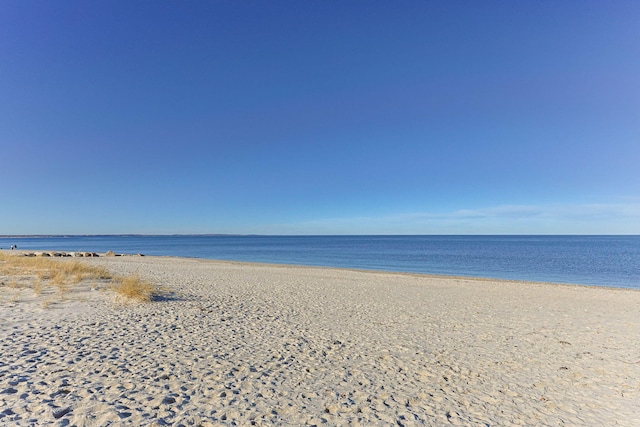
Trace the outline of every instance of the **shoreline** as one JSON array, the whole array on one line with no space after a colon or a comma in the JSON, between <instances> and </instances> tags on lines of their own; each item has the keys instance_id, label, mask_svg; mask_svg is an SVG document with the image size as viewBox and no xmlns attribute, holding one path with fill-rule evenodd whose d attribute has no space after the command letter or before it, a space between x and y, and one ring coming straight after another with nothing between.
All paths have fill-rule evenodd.
<instances>
[{"instance_id":1,"label":"shoreline","mask_svg":"<svg viewBox=\"0 0 640 427\"><path fill-rule=\"evenodd\" d=\"M260 262L361 269L373 269L385 271L461 276L474 276L492 279L529 281L623 288L640 288L640 276L635 264L640 258L639 236L559 235L546 236L518 235L492 236L463 235L445 236L141 236L131 235L126 237L114 236L32 238L22 243L0 238L5 248L17 242L21 249L117 251L127 253L143 252L147 255L189 257Z\"/></svg>"},{"instance_id":2,"label":"shoreline","mask_svg":"<svg viewBox=\"0 0 640 427\"><path fill-rule=\"evenodd\" d=\"M0 306L3 363L0 368L0 420L11 425L31 425L33 418L46 425L335 425L586 425L635 426L640 418L640 318L640 292L619 292L628 289L505 281L398 273L208 260L195 258L125 256L80 258L84 262L124 275L135 274L167 290L166 297L148 304L115 303L105 292L88 292L82 299L46 309L35 308L30 299Z\"/></svg>"},{"instance_id":3,"label":"shoreline","mask_svg":"<svg viewBox=\"0 0 640 427\"><path fill-rule=\"evenodd\" d=\"M507 279L490 277L437 274L377 269L369 269L315 265L261 262L253 261L232 260L166 255L147 255L139 253L115 253L114 257L141 257L165 259L192 260L208 262L226 263L251 266L267 266L291 268L314 268L365 273L380 273L394 275L403 275L428 278L462 280L483 282L484 281L492 282L513 283L525 285L542 285L576 287L585 287L603 289L623 290L636 292L640 292L640 288L629 286L597 285L582 283L573 283L553 282L529 280ZM86 254L75 258L75 251L39 250L16 250L0 249L0 253L38 257L43 253L55 253L63 255L48 255L52 257L68 257L80 259L96 257L112 257L105 252L91 252L79 251Z\"/></svg>"}]
</instances>

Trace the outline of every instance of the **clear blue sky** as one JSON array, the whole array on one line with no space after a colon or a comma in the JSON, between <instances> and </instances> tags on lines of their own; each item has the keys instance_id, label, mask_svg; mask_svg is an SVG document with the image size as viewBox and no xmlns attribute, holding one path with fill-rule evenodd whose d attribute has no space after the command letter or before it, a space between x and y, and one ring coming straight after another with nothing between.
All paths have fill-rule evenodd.
<instances>
[{"instance_id":1,"label":"clear blue sky","mask_svg":"<svg viewBox=\"0 0 640 427\"><path fill-rule=\"evenodd\" d=\"M640 234L640 1L183 1L4 1L0 1L0 234L223 233L304 234Z\"/></svg>"}]
</instances>

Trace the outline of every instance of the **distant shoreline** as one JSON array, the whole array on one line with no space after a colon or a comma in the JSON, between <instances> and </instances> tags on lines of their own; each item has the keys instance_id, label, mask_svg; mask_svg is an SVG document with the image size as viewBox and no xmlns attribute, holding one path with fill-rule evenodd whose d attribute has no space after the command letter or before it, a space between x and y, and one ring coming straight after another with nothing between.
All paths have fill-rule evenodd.
<instances>
[{"instance_id":1,"label":"distant shoreline","mask_svg":"<svg viewBox=\"0 0 640 427\"><path fill-rule=\"evenodd\" d=\"M143 234L129 233L127 234L43 234L23 235L19 234L13 235L8 234L4 235L0 235L0 238L67 238L90 237L415 237L472 237L474 236L481 237L565 237L640 237L640 234L249 234L217 233L201 234L197 233L193 234L186 233L166 234Z\"/></svg>"},{"instance_id":2,"label":"distant shoreline","mask_svg":"<svg viewBox=\"0 0 640 427\"><path fill-rule=\"evenodd\" d=\"M0 235L0 238L66 238L89 237L175 237L183 236L188 237L202 236L205 237L228 236L251 236L253 235L235 234L45 234L41 235Z\"/></svg>"}]
</instances>

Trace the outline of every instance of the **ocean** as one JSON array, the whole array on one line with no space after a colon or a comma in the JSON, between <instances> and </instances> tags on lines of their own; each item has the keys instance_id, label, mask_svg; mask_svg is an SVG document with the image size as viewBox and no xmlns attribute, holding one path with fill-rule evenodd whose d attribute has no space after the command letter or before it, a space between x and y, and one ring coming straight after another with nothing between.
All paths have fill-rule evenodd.
<instances>
[{"instance_id":1,"label":"ocean","mask_svg":"<svg viewBox=\"0 0 640 427\"><path fill-rule=\"evenodd\" d=\"M632 288L640 289L640 236L316 236L153 236L127 235L123 236L73 236L0 238L0 248L7 249L12 245L18 245L18 249L104 252L112 250L118 253L154 255L301 265L474 277Z\"/></svg>"}]
</instances>

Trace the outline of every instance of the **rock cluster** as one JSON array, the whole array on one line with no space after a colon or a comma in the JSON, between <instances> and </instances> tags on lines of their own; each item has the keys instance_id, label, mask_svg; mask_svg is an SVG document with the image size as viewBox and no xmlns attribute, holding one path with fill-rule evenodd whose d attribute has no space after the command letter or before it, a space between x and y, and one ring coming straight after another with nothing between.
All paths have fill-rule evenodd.
<instances>
[{"instance_id":1,"label":"rock cluster","mask_svg":"<svg viewBox=\"0 0 640 427\"><path fill-rule=\"evenodd\" d=\"M31 256L50 257L67 257L71 256L71 255L64 252L36 252L32 254L30 253L24 255L27 256Z\"/></svg>"},{"instance_id":2,"label":"rock cluster","mask_svg":"<svg viewBox=\"0 0 640 427\"><path fill-rule=\"evenodd\" d=\"M75 252L74 251L73 256L78 257L96 257L100 256L96 253L94 252Z\"/></svg>"},{"instance_id":3,"label":"rock cluster","mask_svg":"<svg viewBox=\"0 0 640 427\"><path fill-rule=\"evenodd\" d=\"M70 252L49 251L45 252L26 252L21 255L28 257L94 257L107 256L111 257L118 256L130 256L132 255L120 254L116 253L112 251L109 251L102 255L95 252ZM135 254L135 256L145 256L142 254Z\"/></svg>"}]
</instances>

